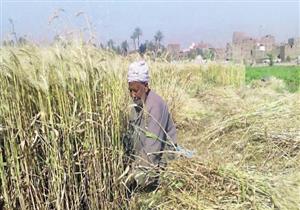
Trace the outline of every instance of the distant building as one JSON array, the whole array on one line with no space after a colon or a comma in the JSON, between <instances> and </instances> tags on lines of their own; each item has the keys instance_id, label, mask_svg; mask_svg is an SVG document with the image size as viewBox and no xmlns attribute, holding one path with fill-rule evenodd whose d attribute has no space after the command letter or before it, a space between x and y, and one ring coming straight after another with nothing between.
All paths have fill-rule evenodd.
<instances>
[{"instance_id":1,"label":"distant building","mask_svg":"<svg viewBox=\"0 0 300 210\"><path fill-rule=\"evenodd\" d=\"M290 59L292 60L297 59L298 56L300 56L300 37L296 38L292 38L288 39L288 43L284 44L283 43L280 47L280 57L282 61L286 61L286 60Z\"/></svg>"},{"instance_id":2,"label":"distant building","mask_svg":"<svg viewBox=\"0 0 300 210\"><path fill-rule=\"evenodd\" d=\"M239 35L238 37L236 33L234 33L233 37L233 41L234 41L231 48L231 59L235 62L241 63L245 62L249 63L253 61L253 58L254 50L256 46L257 40L253 38L238 34Z\"/></svg>"},{"instance_id":3,"label":"distant building","mask_svg":"<svg viewBox=\"0 0 300 210\"><path fill-rule=\"evenodd\" d=\"M300 41L300 37L296 38L289 38L288 40L288 44L291 46L295 45L299 45Z\"/></svg>"},{"instance_id":4,"label":"distant building","mask_svg":"<svg viewBox=\"0 0 300 210\"><path fill-rule=\"evenodd\" d=\"M253 62L254 63L262 63L267 56L266 46L262 44L258 43L257 43L254 49L252 50L253 54L252 54L254 59Z\"/></svg>"},{"instance_id":5,"label":"distant building","mask_svg":"<svg viewBox=\"0 0 300 210\"><path fill-rule=\"evenodd\" d=\"M220 60L218 61L222 60L222 61L226 60L226 49L224 48L214 48L213 50L215 54L215 60Z\"/></svg>"},{"instance_id":6,"label":"distant building","mask_svg":"<svg viewBox=\"0 0 300 210\"><path fill-rule=\"evenodd\" d=\"M260 44L264 46L265 46L265 51L270 52L275 48L275 37L271 35L267 35L263 37L260 40Z\"/></svg>"},{"instance_id":7,"label":"distant building","mask_svg":"<svg viewBox=\"0 0 300 210\"><path fill-rule=\"evenodd\" d=\"M259 63L264 63L267 59L268 61L271 54L275 62L280 62L290 60L296 60L300 55L300 37L296 38L292 38L288 39L287 43L276 44L275 37L269 34L259 38L253 38L242 32L234 32L232 38L232 43L227 43L226 48L215 48L211 45L202 41L199 43L193 43L186 49L180 50L180 44L169 44L167 47L168 52L176 58L194 57L201 54L201 58L205 60L212 59L220 61L228 60L238 63L252 64Z\"/></svg>"},{"instance_id":8,"label":"distant building","mask_svg":"<svg viewBox=\"0 0 300 210\"><path fill-rule=\"evenodd\" d=\"M272 54L274 58L279 57L280 52L280 48L275 42L275 37L271 35L267 35L262 37L258 39L251 37L242 32L234 32L232 39L232 44L227 44L226 49L226 60L231 60L235 62L242 63L259 63L263 62L263 60L267 59L269 54Z\"/></svg>"},{"instance_id":9,"label":"distant building","mask_svg":"<svg viewBox=\"0 0 300 210\"><path fill-rule=\"evenodd\" d=\"M243 40L247 38L248 38L246 34L243 32L233 32L232 41L233 44L238 44L242 43Z\"/></svg>"}]
</instances>

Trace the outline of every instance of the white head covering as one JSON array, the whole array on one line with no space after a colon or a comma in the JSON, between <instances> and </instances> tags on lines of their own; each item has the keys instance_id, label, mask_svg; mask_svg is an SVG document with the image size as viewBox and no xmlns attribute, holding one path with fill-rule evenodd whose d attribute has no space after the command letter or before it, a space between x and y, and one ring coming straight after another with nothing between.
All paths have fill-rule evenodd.
<instances>
[{"instance_id":1,"label":"white head covering","mask_svg":"<svg viewBox=\"0 0 300 210\"><path fill-rule=\"evenodd\" d=\"M135 82L133 81L140 82L149 82L149 69L147 63L144 61L138 61L134 62L129 65L128 76L128 82Z\"/></svg>"}]
</instances>

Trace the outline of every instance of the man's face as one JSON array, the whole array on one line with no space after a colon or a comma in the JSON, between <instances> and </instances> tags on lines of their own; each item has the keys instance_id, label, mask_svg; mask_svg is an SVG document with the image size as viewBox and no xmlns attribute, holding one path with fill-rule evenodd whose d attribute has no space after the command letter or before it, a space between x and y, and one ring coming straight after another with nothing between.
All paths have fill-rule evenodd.
<instances>
[{"instance_id":1,"label":"man's face","mask_svg":"<svg viewBox=\"0 0 300 210\"><path fill-rule=\"evenodd\" d=\"M147 93L148 88L147 84L146 84L139 82L131 82L130 81L129 86L130 95L133 100L133 102L139 106L142 106L144 101L145 101L146 95L146 91Z\"/></svg>"}]
</instances>

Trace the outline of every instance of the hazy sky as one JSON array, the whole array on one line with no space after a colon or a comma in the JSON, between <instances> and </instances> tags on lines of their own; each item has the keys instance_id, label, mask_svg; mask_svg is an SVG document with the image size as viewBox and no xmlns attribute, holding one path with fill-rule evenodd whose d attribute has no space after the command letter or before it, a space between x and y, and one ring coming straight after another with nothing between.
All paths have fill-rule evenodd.
<instances>
[{"instance_id":1,"label":"hazy sky","mask_svg":"<svg viewBox=\"0 0 300 210\"><path fill-rule=\"evenodd\" d=\"M206 41L218 47L225 46L226 42L231 42L233 31L243 31L254 37L270 34L275 36L277 42L287 41L287 38L291 37L300 36L299 23L300 0L290 1L279 0L275 1L266 0L260 1L256 0L248 1L227 1L223 0L215 1L101 1L80 1L76 0L70 1L27 1L1 0L1 38L6 39L11 31L11 25L8 20L10 18L14 20L15 30L18 36L25 35L40 42L46 42L52 39L56 32L69 31L76 29L82 29L87 26L84 16L74 17L77 12L82 11L87 15L93 24L93 27L99 41L104 42L111 38L118 43L126 39L131 42L130 37L135 27L139 26L143 32L142 40L152 40L154 35L157 30L162 30L164 37L163 44L174 43L180 43L182 48L187 46L194 42ZM49 26L49 18L60 8L64 9L64 12L59 12L59 18L55 19Z\"/></svg>"}]
</instances>

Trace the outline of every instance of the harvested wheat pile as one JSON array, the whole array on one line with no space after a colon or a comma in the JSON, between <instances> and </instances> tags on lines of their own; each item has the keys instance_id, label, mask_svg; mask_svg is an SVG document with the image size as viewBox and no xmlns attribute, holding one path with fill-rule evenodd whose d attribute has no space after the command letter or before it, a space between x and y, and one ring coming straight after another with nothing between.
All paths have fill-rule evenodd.
<instances>
[{"instance_id":1,"label":"harvested wheat pile","mask_svg":"<svg viewBox=\"0 0 300 210\"><path fill-rule=\"evenodd\" d=\"M201 164L201 159L196 158L192 159L180 159L172 163L162 175L160 187L156 191L149 194L138 194L132 199L131 204L133 209L297 209L298 202L297 191L300 186L299 179L296 173L292 177L289 175L283 175L279 177L268 177L261 174L252 174L241 171L236 168L227 166L217 168ZM283 193L290 196L282 198Z\"/></svg>"},{"instance_id":2,"label":"harvested wheat pile","mask_svg":"<svg viewBox=\"0 0 300 210\"><path fill-rule=\"evenodd\" d=\"M299 209L300 197L300 169L299 165L300 159L300 108L299 93L284 93L275 91L272 87L255 88L243 87L238 89L230 87L214 87L198 93L196 97L185 102L183 109L186 112L181 115L180 140L186 147L197 151L197 156L192 160L180 160L170 166L169 171L164 176L173 190L169 189L167 198L163 197L164 187L159 190L162 194L154 201L161 204L166 209L277 209Z\"/></svg>"}]
</instances>

